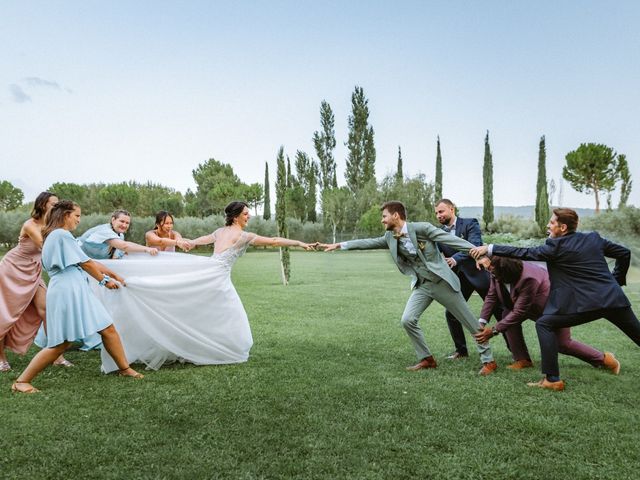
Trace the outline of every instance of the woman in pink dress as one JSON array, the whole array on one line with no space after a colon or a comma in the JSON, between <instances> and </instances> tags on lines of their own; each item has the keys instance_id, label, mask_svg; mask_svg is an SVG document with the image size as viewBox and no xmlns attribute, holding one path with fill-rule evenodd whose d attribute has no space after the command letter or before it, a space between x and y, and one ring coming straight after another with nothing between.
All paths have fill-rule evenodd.
<instances>
[{"instance_id":1,"label":"woman in pink dress","mask_svg":"<svg viewBox=\"0 0 640 480\"><path fill-rule=\"evenodd\" d=\"M46 287L41 277L41 250L43 241L41 232L47 213L59 199L51 192L42 192L35 200L31 218L25 222L21 228L18 245L7 253L0 263L0 373L12 369L7 359L5 349L9 349L18 354L25 354L31 345L42 322L45 321ZM54 363L63 366L73 366L61 355Z\"/></svg>"},{"instance_id":2,"label":"woman in pink dress","mask_svg":"<svg viewBox=\"0 0 640 480\"><path fill-rule=\"evenodd\" d=\"M145 233L146 246L156 248L160 251L171 252L175 252L176 247L188 252L190 248L189 240L182 237L177 231L173 230L174 222L173 216L168 212L163 210L156 213L155 228Z\"/></svg>"}]
</instances>

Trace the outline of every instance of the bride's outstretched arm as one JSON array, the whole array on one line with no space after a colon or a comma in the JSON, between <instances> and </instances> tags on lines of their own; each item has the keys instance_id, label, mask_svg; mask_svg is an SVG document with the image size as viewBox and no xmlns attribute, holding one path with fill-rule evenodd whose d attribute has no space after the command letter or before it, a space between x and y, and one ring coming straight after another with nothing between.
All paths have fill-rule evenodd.
<instances>
[{"instance_id":1,"label":"bride's outstretched arm","mask_svg":"<svg viewBox=\"0 0 640 480\"><path fill-rule=\"evenodd\" d=\"M255 246L287 247L300 247L306 250L315 250L316 244L310 244L306 243L296 240L279 237L270 237L256 236L251 243Z\"/></svg>"},{"instance_id":2,"label":"bride's outstretched arm","mask_svg":"<svg viewBox=\"0 0 640 480\"><path fill-rule=\"evenodd\" d=\"M211 234L199 237L195 239L189 240L188 241L192 246L205 245L207 245L215 242L215 238L213 233Z\"/></svg>"}]
</instances>

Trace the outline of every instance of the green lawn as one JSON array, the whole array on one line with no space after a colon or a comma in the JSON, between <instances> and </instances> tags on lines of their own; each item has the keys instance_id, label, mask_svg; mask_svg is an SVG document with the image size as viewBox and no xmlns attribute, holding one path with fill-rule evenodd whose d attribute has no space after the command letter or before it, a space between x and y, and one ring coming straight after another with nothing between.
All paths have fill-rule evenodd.
<instances>
[{"instance_id":1,"label":"green lawn","mask_svg":"<svg viewBox=\"0 0 640 480\"><path fill-rule=\"evenodd\" d=\"M502 340L494 339L496 357L501 367L495 375L482 379L476 373L480 365L477 356L453 363L442 358L452 349L441 306L433 304L421 320L440 368L411 374L403 369L416 360L399 320L409 292L409 279L400 275L386 252L292 253L292 283L286 288L280 284L277 252L252 252L240 259L232 276L249 315L255 342L248 364L208 367L177 365L150 372L141 382L99 374L99 354L71 352L66 356L77 365L73 369L50 368L34 383L45 392L31 396L10 394L9 387L35 350L25 358L10 357L15 371L0 375L0 407L3 419L0 436L0 478L171 478L272 479L282 478L363 479L635 479L640 461L639 431L640 355L637 346L604 320L574 329L574 337L604 350L615 352L623 366L618 378L571 358L561 357L561 368L568 390L558 393L527 388L524 382L539 379L538 368L516 373L503 368L511 360ZM640 272L632 270L626 291L636 306L640 304ZM537 365L539 356L533 322L526 322L527 340ZM472 308L478 314L481 299L473 297Z\"/></svg>"}]
</instances>

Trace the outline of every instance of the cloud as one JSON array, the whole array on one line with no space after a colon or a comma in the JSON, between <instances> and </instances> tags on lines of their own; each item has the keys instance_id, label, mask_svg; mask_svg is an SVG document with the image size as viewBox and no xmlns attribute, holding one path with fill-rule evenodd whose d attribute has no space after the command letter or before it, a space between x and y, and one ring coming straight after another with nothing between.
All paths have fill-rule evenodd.
<instances>
[{"instance_id":1,"label":"cloud","mask_svg":"<svg viewBox=\"0 0 640 480\"><path fill-rule=\"evenodd\" d=\"M15 84L10 84L9 89L13 97L13 100L17 103L23 103L30 102L31 98L19 85Z\"/></svg>"},{"instance_id":2,"label":"cloud","mask_svg":"<svg viewBox=\"0 0 640 480\"><path fill-rule=\"evenodd\" d=\"M58 82L46 80L38 77L27 77L21 80L29 86L38 87L46 87L53 88L57 90L62 90L62 88Z\"/></svg>"},{"instance_id":3,"label":"cloud","mask_svg":"<svg viewBox=\"0 0 640 480\"><path fill-rule=\"evenodd\" d=\"M32 101L29 89L34 88L42 88L51 89L62 92L65 92L69 94L73 94L73 92L70 88L60 85L57 81L48 80L38 77L32 76L34 77L25 77L18 82L9 86L14 102L19 103L24 103Z\"/></svg>"}]
</instances>

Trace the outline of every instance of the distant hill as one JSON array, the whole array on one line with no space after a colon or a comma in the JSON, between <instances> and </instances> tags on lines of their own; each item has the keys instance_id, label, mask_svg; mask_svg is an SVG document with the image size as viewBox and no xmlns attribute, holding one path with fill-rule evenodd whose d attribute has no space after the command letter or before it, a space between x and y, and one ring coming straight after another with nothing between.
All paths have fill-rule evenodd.
<instances>
[{"instance_id":1,"label":"distant hill","mask_svg":"<svg viewBox=\"0 0 640 480\"><path fill-rule=\"evenodd\" d=\"M534 219L534 205L528 206L519 206L515 207L507 206L494 206L494 214L496 218L500 217L502 215L508 215L519 216L525 218ZM464 206L459 208L459 215L463 218L482 218L482 206ZM575 208L576 211L581 218L593 216L595 214L595 210L586 208Z\"/></svg>"}]
</instances>

